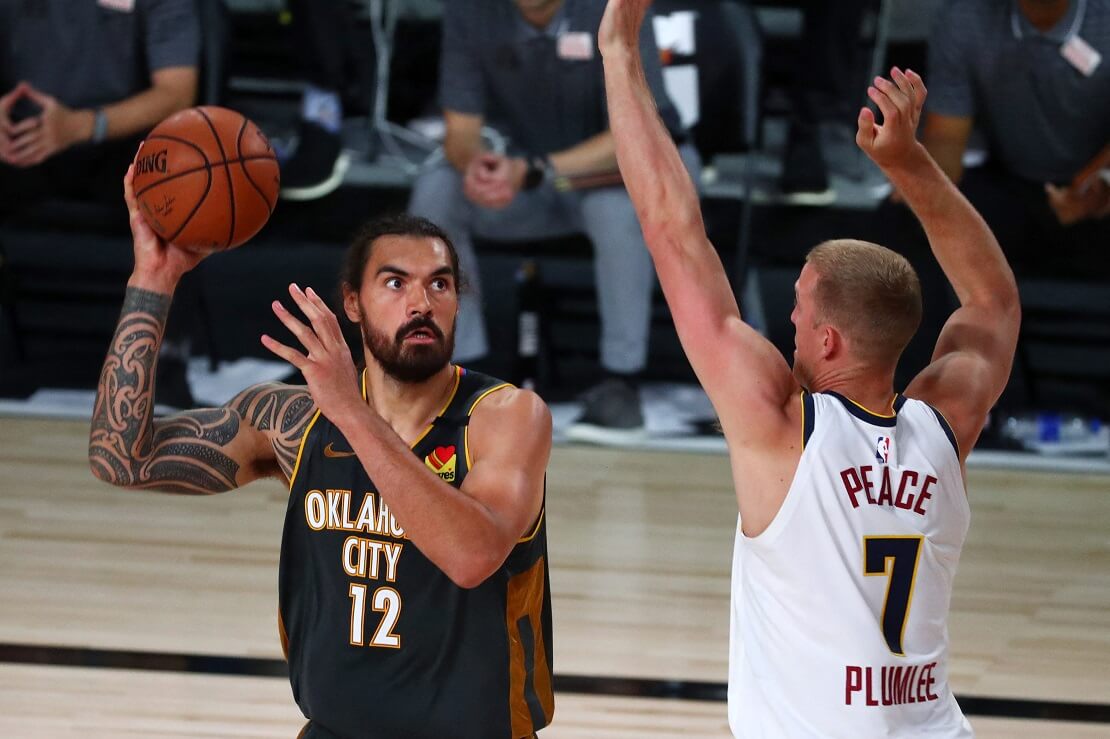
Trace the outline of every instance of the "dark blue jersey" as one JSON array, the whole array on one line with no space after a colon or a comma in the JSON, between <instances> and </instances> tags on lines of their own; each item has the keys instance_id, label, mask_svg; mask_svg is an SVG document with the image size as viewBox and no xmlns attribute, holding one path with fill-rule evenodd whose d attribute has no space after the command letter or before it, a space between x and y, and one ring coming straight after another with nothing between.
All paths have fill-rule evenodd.
<instances>
[{"instance_id":1,"label":"dark blue jersey","mask_svg":"<svg viewBox=\"0 0 1110 739\"><path fill-rule=\"evenodd\" d=\"M319 413L305 433L292 478L280 560L280 622L295 701L315 726L340 738L525 738L549 723L553 714L551 613L544 510L531 531L517 543L501 567L477 588L465 589L456 585L409 540L341 432ZM483 398L509 385L487 376L458 368L451 400L411 449L430 471L458 489L469 471L467 427L471 413Z\"/></svg>"}]
</instances>

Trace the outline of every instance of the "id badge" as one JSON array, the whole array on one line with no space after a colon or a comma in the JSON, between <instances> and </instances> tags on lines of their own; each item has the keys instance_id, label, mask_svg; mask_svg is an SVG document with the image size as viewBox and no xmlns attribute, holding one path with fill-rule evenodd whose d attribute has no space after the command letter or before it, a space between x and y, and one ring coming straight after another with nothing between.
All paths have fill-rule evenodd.
<instances>
[{"instance_id":1,"label":"id badge","mask_svg":"<svg viewBox=\"0 0 1110 739\"><path fill-rule=\"evenodd\" d=\"M586 32L567 32L559 35L557 42L557 55L559 59L580 61L593 59L594 53L594 45L593 34Z\"/></svg>"},{"instance_id":2,"label":"id badge","mask_svg":"<svg viewBox=\"0 0 1110 739\"><path fill-rule=\"evenodd\" d=\"M107 9L125 13L129 13L134 12L135 0L96 0L99 6Z\"/></svg>"},{"instance_id":3,"label":"id badge","mask_svg":"<svg viewBox=\"0 0 1110 739\"><path fill-rule=\"evenodd\" d=\"M1086 77L1090 77L1101 63L1101 54L1078 35L1074 35L1061 46L1060 53L1070 64Z\"/></svg>"}]
</instances>

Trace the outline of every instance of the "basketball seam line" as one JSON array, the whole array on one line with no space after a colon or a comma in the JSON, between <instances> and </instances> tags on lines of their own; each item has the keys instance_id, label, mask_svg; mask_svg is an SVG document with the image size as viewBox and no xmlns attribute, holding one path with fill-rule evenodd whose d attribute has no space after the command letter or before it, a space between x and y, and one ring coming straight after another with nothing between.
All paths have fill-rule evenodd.
<instances>
[{"instance_id":1,"label":"basketball seam line","mask_svg":"<svg viewBox=\"0 0 1110 739\"><path fill-rule=\"evenodd\" d=\"M267 206L269 216L273 214L273 207L265 196L262 190L252 178L243 161L241 156L238 162L244 175L247 180ZM244 124L240 131L236 141L237 154L241 154L242 150L242 139L246 130L246 120L244 117Z\"/></svg>"},{"instance_id":2,"label":"basketball seam line","mask_svg":"<svg viewBox=\"0 0 1110 739\"><path fill-rule=\"evenodd\" d=\"M224 248L229 248L233 240L235 231L236 207L233 183L229 168L225 166L225 172L227 176L229 192L230 226L228 238ZM214 125L208 115L204 112L203 108L198 107L197 111L205 120L215 139L222 158L226 163L227 157L218 133Z\"/></svg>"},{"instance_id":3,"label":"basketball seam line","mask_svg":"<svg viewBox=\"0 0 1110 739\"><path fill-rule=\"evenodd\" d=\"M211 175L212 169L225 164L241 164L244 162L254 162L262 160L276 162L273 156L245 156L241 159L235 159L217 164L204 164L200 166L195 166L190 170L184 170L180 172L175 172L169 176L146 186L141 190L135 191L135 198L149 191L166 182L171 182L188 174L194 174L207 170Z\"/></svg>"},{"instance_id":4,"label":"basketball seam line","mask_svg":"<svg viewBox=\"0 0 1110 739\"><path fill-rule=\"evenodd\" d=\"M269 156L251 156L237 159L228 160L214 164L210 163L177 172L142 188L136 191L136 196L140 195L161 184L183 176L206 170L211 171L214 167L219 167L224 165L241 164L245 162L258 161L274 161L276 164L276 158Z\"/></svg>"},{"instance_id":5,"label":"basketball seam line","mask_svg":"<svg viewBox=\"0 0 1110 739\"><path fill-rule=\"evenodd\" d=\"M208 174L204 192L178 228L173 234L165 238L165 241L172 243L186 227L206 199L211 189L212 181L211 167L208 161L208 157L202 149L194 143L183 138L158 133L157 138L175 141L193 147L205 161L205 165L190 172L205 170ZM162 182L174 179L189 173L178 173L171 177L142 189L135 195L138 197ZM148 139L153 138L148 135Z\"/></svg>"},{"instance_id":6,"label":"basketball seam line","mask_svg":"<svg viewBox=\"0 0 1110 739\"><path fill-rule=\"evenodd\" d=\"M171 236L166 238L165 241L172 243L186 227L206 199L211 189L212 183L212 175L210 167L206 167L207 173L206 186L202 195L176 231Z\"/></svg>"}]
</instances>

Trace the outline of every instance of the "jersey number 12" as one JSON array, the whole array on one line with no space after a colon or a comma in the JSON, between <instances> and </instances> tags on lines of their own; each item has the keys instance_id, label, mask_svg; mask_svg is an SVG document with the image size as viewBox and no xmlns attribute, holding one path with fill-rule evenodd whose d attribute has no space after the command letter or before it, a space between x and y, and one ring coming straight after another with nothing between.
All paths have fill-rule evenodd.
<instances>
[{"instance_id":1,"label":"jersey number 12","mask_svg":"<svg viewBox=\"0 0 1110 739\"><path fill-rule=\"evenodd\" d=\"M381 619L369 642L371 647L401 648L401 636L392 632L398 620L401 609L401 596L395 589L387 586L381 586L374 591L370 603L372 610L383 614ZM352 600L350 627L350 645L355 646L366 646L365 627L367 585L351 583L349 589L349 595Z\"/></svg>"}]
</instances>

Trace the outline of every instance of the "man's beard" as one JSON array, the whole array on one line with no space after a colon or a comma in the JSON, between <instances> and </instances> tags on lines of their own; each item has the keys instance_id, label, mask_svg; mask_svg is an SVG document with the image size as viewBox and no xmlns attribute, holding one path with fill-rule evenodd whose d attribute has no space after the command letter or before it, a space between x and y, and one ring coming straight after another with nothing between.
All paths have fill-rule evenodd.
<instances>
[{"instance_id":1,"label":"man's beard","mask_svg":"<svg viewBox=\"0 0 1110 739\"><path fill-rule=\"evenodd\" d=\"M405 383L419 383L428 380L447 365L453 353L455 327L453 321L449 335L445 336L443 332L429 317L421 316L413 319L401 327L393 337L376 330L363 314L360 324L363 341L370 353L388 375L398 381ZM404 337L418 329L425 329L435 337L436 343L404 345Z\"/></svg>"}]
</instances>

